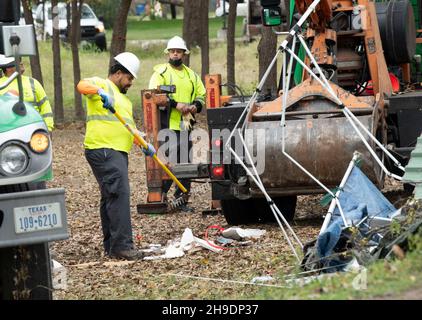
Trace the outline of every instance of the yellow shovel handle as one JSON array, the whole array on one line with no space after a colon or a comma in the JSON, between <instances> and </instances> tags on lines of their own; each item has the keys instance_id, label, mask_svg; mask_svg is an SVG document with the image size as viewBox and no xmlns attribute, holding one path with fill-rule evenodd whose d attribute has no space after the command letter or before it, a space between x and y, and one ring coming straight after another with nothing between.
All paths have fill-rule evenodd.
<instances>
[{"instance_id":1,"label":"yellow shovel handle","mask_svg":"<svg viewBox=\"0 0 422 320\"><path fill-rule=\"evenodd\" d=\"M183 193L187 193L187 190L183 185L175 176L165 164L158 158L156 154L154 154L152 158L159 164L166 173L177 185ZM126 123L126 122L116 111L113 113L119 120L128 130L142 146L144 149L148 149L148 145L146 141Z\"/></svg>"}]
</instances>

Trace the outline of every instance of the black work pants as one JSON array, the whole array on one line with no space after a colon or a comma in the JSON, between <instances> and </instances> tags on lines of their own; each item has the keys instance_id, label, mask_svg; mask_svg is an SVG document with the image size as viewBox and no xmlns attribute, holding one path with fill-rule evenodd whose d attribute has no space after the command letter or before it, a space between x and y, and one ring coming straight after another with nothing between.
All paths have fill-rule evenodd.
<instances>
[{"instance_id":1,"label":"black work pants","mask_svg":"<svg viewBox=\"0 0 422 320\"><path fill-rule=\"evenodd\" d=\"M128 154L124 152L103 148L104 149L85 150L85 155L88 162L99 185L101 193L100 210L100 214L104 238L103 243L106 254L112 254L124 250L128 250L133 248L132 230L130 212L130 190L128 176Z\"/></svg>"},{"instance_id":2,"label":"black work pants","mask_svg":"<svg viewBox=\"0 0 422 320\"><path fill-rule=\"evenodd\" d=\"M192 161L191 156L192 149L191 132L185 133L183 134L179 131L174 130L173 132L177 134L177 143L170 145L169 149L165 156L169 156L169 151L171 155L177 153L177 163L186 163L185 160L189 163L193 162ZM167 194L174 180L163 180L163 192ZM190 179L179 179L182 185L186 188L188 193L190 192L191 184ZM180 197L183 193L181 189L177 186L174 194L175 198ZM186 151L182 146L186 147L186 141L182 141L182 137L184 140L187 136L187 140L188 138L187 145L188 155L182 151Z\"/></svg>"}]
</instances>

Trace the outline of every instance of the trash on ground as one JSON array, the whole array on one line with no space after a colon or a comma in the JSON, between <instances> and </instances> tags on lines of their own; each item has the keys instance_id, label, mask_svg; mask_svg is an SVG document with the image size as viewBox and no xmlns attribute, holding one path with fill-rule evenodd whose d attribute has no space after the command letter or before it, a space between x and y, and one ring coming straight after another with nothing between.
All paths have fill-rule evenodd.
<instances>
[{"instance_id":1,"label":"trash on ground","mask_svg":"<svg viewBox=\"0 0 422 320\"><path fill-rule=\"evenodd\" d=\"M231 239L238 240L248 239L250 238L257 239L264 235L266 232L266 230L254 229L243 229L239 227L230 227L232 228L225 229L222 233L223 237Z\"/></svg>"},{"instance_id":2,"label":"trash on ground","mask_svg":"<svg viewBox=\"0 0 422 320\"><path fill-rule=\"evenodd\" d=\"M207 249L212 251L218 253L223 250L212 246L213 242L208 243L204 240L194 236L190 228L186 228L181 238L170 241L167 246L163 248L156 246L157 250L151 253L162 253L159 255L150 255L144 258L144 260L170 259L177 258L184 256L186 251L191 251L199 247ZM141 250L147 252L151 252L150 248L146 249Z\"/></svg>"},{"instance_id":3,"label":"trash on ground","mask_svg":"<svg viewBox=\"0 0 422 320\"><path fill-rule=\"evenodd\" d=\"M273 277L269 276L258 276L260 277L255 277L250 281L253 283L262 283L271 281L276 280Z\"/></svg>"}]
</instances>

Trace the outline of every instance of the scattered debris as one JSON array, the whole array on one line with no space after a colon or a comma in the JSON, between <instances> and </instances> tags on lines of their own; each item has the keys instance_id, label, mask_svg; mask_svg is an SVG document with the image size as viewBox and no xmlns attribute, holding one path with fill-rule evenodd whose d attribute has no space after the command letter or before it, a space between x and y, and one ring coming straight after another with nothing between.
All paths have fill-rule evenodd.
<instances>
[{"instance_id":1,"label":"scattered debris","mask_svg":"<svg viewBox=\"0 0 422 320\"><path fill-rule=\"evenodd\" d=\"M63 290L67 288L67 271L65 267L57 261L53 259L51 260L52 264L52 281L53 289L58 290Z\"/></svg>"},{"instance_id":2,"label":"scattered debris","mask_svg":"<svg viewBox=\"0 0 422 320\"><path fill-rule=\"evenodd\" d=\"M415 200L408 201L406 205L397 210L382 194L362 172L359 168L355 166L340 193L338 200L342 209L343 217L337 206L329 217L330 221L325 221L318 238L305 245L304 250L304 257L301 266L304 271L313 271L317 274L322 273L329 273L341 271L350 271L354 272L378 259L389 258L392 254L400 259L404 258L409 237L415 233L422 224L422 202Z\"/></svg>"},{"instance_id":3,"label":"scattered debris","mask_svg":"<svg viewBox=\"0 0 422 320\"><path fill-rule=\"evenodd\" d=\"M266 232L266 230L254 229L243 229L239 227L230 227L232 228L225 229L222 233L222 235L226 238L237 240L249 239L250 238L257 239L264 235Z\"/></svg>"},{"instance_id":4,"label":"scattered debris","mask_svg":"<svg viewBox=\"0 0 422 320\"><path fill-rule=\"evenodd\" d=\"M260 283L267 282L275 280L273 277L269 276L259 276L261 277L256 277L251 280L252 283Z\"/></svg>"},{"instance_id":5,"label":"scattered debris","mask_svg":"<svg viewBox=\"0 0 422 320\"><path fill-rule=\"evenodd\" d=\"M158 253L164 253L160 255L151 255L144 258L144 260L170 259L176 258L184 256L185 252L189 251L195 247L199 247L207 249L217 253L221 252L223 250L212 246L206 241L202 239L195 237L192 232L191 228L186 228L180 240L178 239L169 242L166 248L162 248L155 245L156 251L151 250L151 244L149 249L144 249L143 252Z\"/></svg>"}]
</instances>

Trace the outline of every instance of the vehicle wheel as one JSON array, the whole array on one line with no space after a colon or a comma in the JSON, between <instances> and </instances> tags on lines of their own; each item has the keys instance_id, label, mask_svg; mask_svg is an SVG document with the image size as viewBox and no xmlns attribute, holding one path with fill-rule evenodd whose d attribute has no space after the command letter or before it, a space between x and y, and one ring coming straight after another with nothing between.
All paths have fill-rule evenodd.
<instances>
[{"instance_id":1,"label":"vehicle wheel","mask_svg":"<svg viewBox=\"0 0 422 320\"><path fill-rule=\"evenodd\" d=\"M52 285L51 264L48 243L40 243L34 244L4 248L0 248L0 299L15 300L27 299L42 300L52 300ZM45 182L4 186L0 187L0 193L18 192L41 189L45 189Z\"/></svg>"},{"instance_id":2,"label":"vehicle wheel","mask_svg":"<svg viewBox=\"0 0 422 320\"><path fill-rule=\"evenodd\" d=\"M297 196L285 196L283 197L272 198L274 202L288 222L293 221L297 202ZM260 213L260 218L261 222L266 223L272 223L277 222L272 211L264 198L260 199L255 199L255 203L256 211Z\"/></svg>"},{"instance_id":3,"label":"vehicle wheel","mask_svg":"<svg viewBox=\"0 0 422 320\"><path fill-rule=\"evenodd\" d=\"M48 243L41 243L16 247L0 248L0 263L1 267L0 274L0 299L11 300L52 300L52 294L51 265L49 253Z\"/></svg>"},{"instance_id":4,"label":"vehicle wheel","mask_svg":"<svg viewBox=\"0 0 422 320\"><path fill-rule=\"evenodd\" d=\"M259 220L255 214L254 199L241 200L237 199L231 199L229 200L221 200L222 211L225 217L228 224L231 225L246 224L255 223Z\"/></svg>"},{"instance_id":5,"label":"vehicle wheel","mask_svg":"<svg viewBox=\"0 0 422 320\"><path fill-rule=\"evenodd\" d=\"M106 37L104 33L100 33L95 36L95 43L97 47L100 51L105 51L107 50L107 46Z\"/></svg>"}]
</instances>

